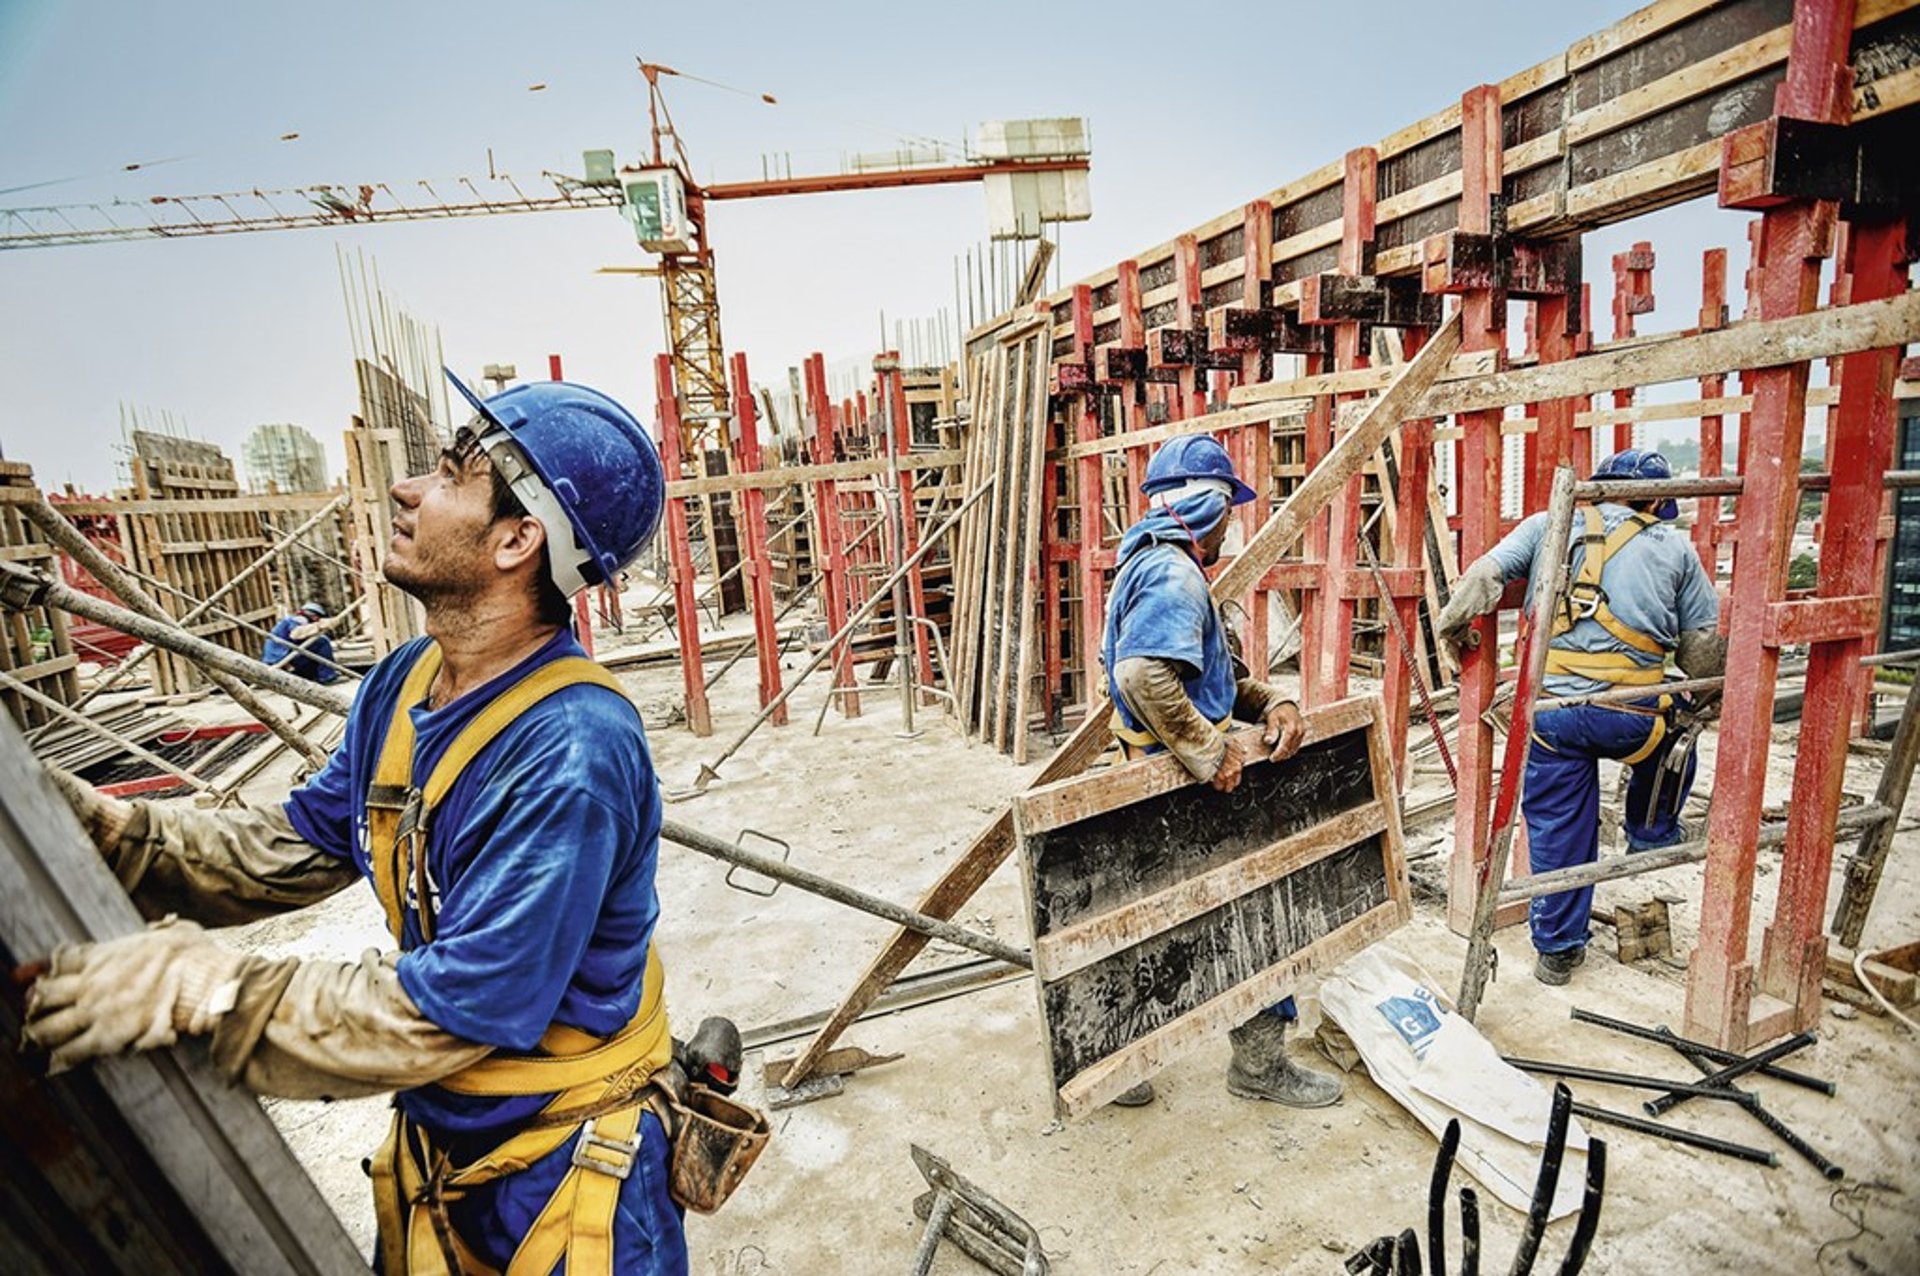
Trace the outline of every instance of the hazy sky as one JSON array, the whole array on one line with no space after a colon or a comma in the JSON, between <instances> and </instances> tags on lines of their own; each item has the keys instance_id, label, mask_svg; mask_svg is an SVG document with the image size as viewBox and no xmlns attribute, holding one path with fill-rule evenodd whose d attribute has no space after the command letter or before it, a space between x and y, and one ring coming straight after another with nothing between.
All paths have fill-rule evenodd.
<instances>
[{"instance_id":1,"label":"hazy sky","mask_svg":"<svg viewBox=\"0 0 1920 1276\"><path fill-rule=\"evenodd\" d=\"M1078 114L1091 120L1093 221L1064 228L1065 278L1098 270L1453 102L1466 87L1521 71L1632 10L1633 4L1455 0L1439 21L1430 2L1212 4L1171 25L1164 3L819 4L361 3L313 5L0 1L0 206L93 202L342 182L416 183L501 170L537 188L541 169L579 173L581 150L609 146L631 161L646 142L645 94L635 55L781 100L778 106L685 80L669 83L669 103L702 180L759 177L763 153L789 154L794 171L835 171L846 152L889 148L904 134L958 140L985 119ZM314 430L335 458L356 397L335 246L370 256L393 302L439 330L456 371L504 361L535 377L558 352L570 377L600 386L652 418L650 361L663 342L653 283L595 271L644 263L621 216L605 210L0 252L0 451L33 464L42 484L112 485L123 405L172 417L233 453L255 424L291 420ZM968 186L725 203L710 210L728 349L747 351L757 380L783 383L785 366L817 348L833 359L867 358L879 342L878 316L924 316L954 301L953 257L985 238L983 196ZM1655 240L1659 310L1642 329L1689 326L1698 306L1700 248L1743 244L1743 217L1698 203L1588 238L1588 278L1608 280L1607 257L1632 237ZM1131 75L1149 51L1183 77Z\"/></svg>"}]
</instances>

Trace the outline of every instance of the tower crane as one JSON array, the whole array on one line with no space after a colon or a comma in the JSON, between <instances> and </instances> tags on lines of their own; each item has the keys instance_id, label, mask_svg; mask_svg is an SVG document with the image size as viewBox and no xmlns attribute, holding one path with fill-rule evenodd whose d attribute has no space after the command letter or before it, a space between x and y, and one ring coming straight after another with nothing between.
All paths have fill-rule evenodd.
<instances>
[{"instance_id":1,"label":"tower crane","mask_svg":"<svg viewBox=\"0 0 1920 1276\"><path fill-rule=\"evenodd\" d=\"M666 65L639 60L649 95L650 153L642 163L618 167L613 150L585 151L583 178L544 172L552 191L528 193L509 175L457 179L451 183L327 185L194 196L155 196L142 201L0 209L0 250L153 239L591 208L621 208L642 247L658 256L658 264L640 271L660 279L666 339L680 396L684 457L697 457L709 437L727 447L730 408L714 259L706 222L707 204L726 200L975 182L988 184L996 238L1032 238L1044 223L1085 219L1090 213L1085 189L1091 155L1078 119L1012 121L986 127L980 149L953 162L915 162L914 158L844 172L703 185L696 182L659 82L685 74Z\"/></svg>"}]
</instances>

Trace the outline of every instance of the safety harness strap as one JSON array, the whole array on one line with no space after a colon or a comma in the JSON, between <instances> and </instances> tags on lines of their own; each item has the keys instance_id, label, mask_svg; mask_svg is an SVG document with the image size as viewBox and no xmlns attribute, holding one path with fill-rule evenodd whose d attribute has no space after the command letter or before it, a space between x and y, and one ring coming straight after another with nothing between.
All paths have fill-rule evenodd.
<instances>
[{"instance_id":1,"label":"safety harness strap","mask_svg":"<svg viewBox=\"0 0 1920 1276\"><path fill-rule=\"evenodd\" d=\"M1600 511L1588 505L1582 509L1584 524L1582 563L1559 606L1555 608L1549 638L1557 638L1569 632L1580 619L1592 619L1626 647L1663 659L1667 650L1658 640L1626 624L1611 609L1602 582L1607 563L1633 538L1659 521L1652 514L1637 512L1606 533ZM1659 667L1650 667L1623 653L1582 653L1549 649L1547 672L1573 674L1619 685L1642 685L1661 681L1664 675Z\"/></svg>"},{"instance_id":2,"label":"safety harness strap","mask_svg":"<svg viewBox=\"0 0 1920 1276\"><path fill-rule=\"evenodd\" d=\"M1112 733L1121 743L1128 757L1133 758L1149 748L1162 745L1162 741L1151 732L1126 726L1117 708L1110 716L1109 727ZM1231 714L1212 724L1219 730L1226 731L1233 720Z\"/></svg>"},{"instance_id":3,"label":"safety harness strap","mask_svg":"<svg viewBox=\"0 0 1920 1276\"><path fill-rule=\"evenodd\" d=\"M565 1025L552 1024L542 1036L539 1054L496 1053L437 1083L446 1090L474 1096L555 1095L531 1124L474 1162L456 1168L430 1146L425 1131L396 1109L389 1137L373 1164L374 1193L385 1269L393 1276L449 1276L492 1272L464 1243L448 1221L446 1205L467 1190L528 1167L576 1139L572 1164L509 1262L508 1276L547 1276L565 1259L567 1272L596 1276L612 1272L612 1231L620 1190L638 1155L641 1116L654 1075L671 1061L672 1042L665 1008L663 966L649 949L639 1009L622 1031L604 1039ZM537 668L489 703L456 737L421 788L413 785L414 732L409 710L425 698L442 663L438 645L429 644L408 674L382 744L366 806L374 884L396 939L404 946L405 882L414 875L421 938L432 941L432 903L424 878L430 814L477 755L525 710L565 687L588 682L625 695L617 681L598 664L575 656Z\"/></svg>"}]
</instances>

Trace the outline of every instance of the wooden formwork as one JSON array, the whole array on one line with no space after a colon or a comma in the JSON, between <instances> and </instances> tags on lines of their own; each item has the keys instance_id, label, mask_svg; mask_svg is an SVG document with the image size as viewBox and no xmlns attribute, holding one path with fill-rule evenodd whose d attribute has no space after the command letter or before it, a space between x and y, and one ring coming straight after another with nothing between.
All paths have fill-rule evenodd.
<instances>
[{"instance_id":1,"label":"wooden formwork","mask_svg":"<svg viewBox=\"0 0 1920 1276\"><path fill-rule=\"evenodd\" d=\"M64 612L44 605L21 610L8 609L0 620L0 671L61 704L72 704L78 697L77 665ZM55 551L22 512L15 497L31 498L35 491L31 467L21 462L0 461L0 560L58 577ZM0 691L0 701L23 728L38 726L52 716L53 711L13 691Z\"/></svg>"},{"instance_id":2,"label":"wooden formwork","mask_svg":"<svg viewBox=\"0 0 1920 1276\"><path fill-rule=\"evenodd\" d=\"M388 492L395 481L412 473L406 436L400 429L371 428L357 416L344 434L350 502L348 513L351 540L359 576L363 621L378 658L424 632L422 614L417 602L386 582L383 574L391 532L392 508Z\"/></svg>"},{"instance_id":3,"label":"wooden formwork","mask_svg":"<svg viewBox=\"0 0 1920 1276\"><path fill-rule=\"evenodd\" d=\"M157 582L155 595L176 618L191 610L195 601L212 595L271 546L252 507L242 500L232 461L214 445L135 431L132 498L136 503L125 517L125 540L131 569ZM230 594L223 605L224 616L210 616L194 624L194 634L246 655L258 657L262 640L244 626L271 627L283 605L275 600L271 578L259 573ZM198 688L204 680L196 665L164 651L155 657L154 682L160 694L173 694Z\"/></svg>"}]
</instances>

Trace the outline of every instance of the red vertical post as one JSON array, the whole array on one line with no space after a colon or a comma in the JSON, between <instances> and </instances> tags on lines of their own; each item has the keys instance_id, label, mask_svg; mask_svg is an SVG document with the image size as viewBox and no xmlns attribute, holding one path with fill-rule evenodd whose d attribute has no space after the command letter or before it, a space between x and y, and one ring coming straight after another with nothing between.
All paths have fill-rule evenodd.
<instances>
[{"instance_id":1,"label":"red vertical post","mask_svg":"<svg viewBox=\"0 0 1920 1276\"><path fill-rule=\"evenodd\" d=\"M709 736L713 730L704 682L694 570L684 497L669 497L665 514L671 577L675 600L675 616L685 692L685 708L689 729L697 736ZM662 353L655 358L655 381L660 427L659 446L664 472L671 483L683 477L680 418L672 370L672 356Z\"/></svg>"},{"instance_id":2,"label":"red vertical post","mask_svg":"<svg viewBox=\"0 0 1920 1276\"><path fill-rule=\"evenodd\" d=\"M836 484L828 478L814 483L817 544L816 569L821 573L827 623L830 633L838 633L845 625L849 614L847 566ZM807 390L814 419L815 464L828 465L835 461L834 434L834 410L828 396L823 356L816 352L806 362ZM839 643L832 661L839 705L845 717L860 716L859 696L854 689L854 670L849 638Z\"/></svg>"},{"instance_id":3,"label":"red vertical post","mask_svg":"<svg viewBox=\"0 0 1920 1276\"><path fill-rule=\"evenodd\" d=\"M1633 244L1628 252L1615 255L1612 260L1615 288L1612 307L1614 323L1613 338L1617 341L1635 336L1634 316L1652 311L1654 303L1651 275L1654 264L1654 252L1650 242L1641 241ZM1632 448L1633 426L1622 421L1614 426L1612 452ZM1614 392L1614 406L1618 409L1632 408L1636 397L1633 389L1619 389Z\"/></svg>"},{"instance_id":4,"label":"red vertical post","mask_svg":"<svg viewBox=\"0 0 1920 1276\"><path fill-rule=\"evenodd\" d=\"M1076 466L1079 518L1079 548L1081 663L1089 706L1096 703L1104 688L1100 658L1105 612L1105 577L1101 560L1104 541L1104 456L1098 454L1079 457ZM1086 285L1074 285L1069 306L1076 356L1089 361L1094 357L1092 290ZM1098 393L1075 396L1075 439L1082 443L1094 442L1101 436Z\"/></svg>"},{"instance_id":5,"label":"red vertical post","mask_svg":"<svg viewBox=\"0 0 1920 1276\"><path fill-rule=\"evenodd\" d=\"M747 561L742 570L747 576L754 628L759 682L759 703L763 708L778 698L782 689L779 642L775 617L770 550L766 516L766 491L751 487L741 493L742 529ZM744 353L738 351L731 356L739 471L750 474L763 469L757 425L757 410ZM782 726L788 722L787 706L783 702L770 717L771 726Z\"/></svg>"},{"instance_id":6,"label":"red vertical post","mask_svg":"<svg viewBox=\"0 0 1920 1276\"><path fill-rule=\"evenodd\" d=\"M1425 531L1429 520L1428 492L1432 468L1434 421L1425 418L1406 421L1401 425L1393 542L1389 562L1401 579L1415 582L1406 590L1396 592L1391 604L1398 610L1401 629L1418 648L1418 608L1428 567ZM1411 779L1405 762L1409 743L1412 680L1426 680L1426 671L1415 669L1395 651L1396 641L1389 646L1383 681L1389 724L1388 739L1395 770L1403 791ZM1409 362L1426 342L1426 329L1403 329L1403 355Z\"/></svg>"},{"instance_id":7,"label":"red vertical post","mask_svg":"<svg viewBox=\"0 0 1920 1276\"><path fill-rule=\"evenodd\" d=\"M892 371L882 373L882 392L887 395L887 423L891 431L891 450L898 468L897 489L900 502L903 543L895 547L896 567L914 555L919 547L915 478L911 463L911 429L899 352L890 350L881 357L892 361ZM929 635L917 619L927 616L924 579L918 566L909 571L907 583L911 618L896 618L896 623L911 624L920 687L931 688L933 683ZM930 703L930 698L922 694L920 704Z\"/></svg>"},{"instance_id":8,"label":"red vertical post","mask_svg":"<svg viewBox=\"0 0 1920 1276\"><path fill-rule=\"evenodd\" d=\"M1727 325L1726 284L1727 254L1725 248L1714 248L1703 253L1702 298L1699 326L1702 331L1716 330ZM1696 499L1692 537L1696 552L1710 579L1717 578L1722 497L1704 496ZM1724 466L1723 414L1709 410L1700 418L1700 476L1704 478L1722 475ZM1699 385L1701 397L1710 401L1725 395L1726 377L1717 373L1701 377Z\"/></svg>"},{"instance_id":9,"label":"red vertical post","mask_svg":"<svg viewBox=\"0 0 1920 1276\"><path fill-rule=\"evenodd\" d=\"M1243 211L1242 234L1244 271L1241 303L1249 310L1257 310L1269 301L1272 270L1272 207L1266 200L1248 202ZM1242 477L1259 495L1238 510L1243 533L1249 541L1272 511L1272 424L1262 423L1243 430L1246 471ZM1271 646L1268 591L1256 586L1247 600L1248 619L1242 645L1243 656L1254 678L1263 679L1269 675L1268 657ZM1272 354L1260 348L1243 354L1239 376L1240 384L1254 384L1270 378Z\"/></svg>"},{"instance_id":10,"label":"red vertical post","mask_svg":"<svg viewBox=\"0 0 1920 1276\"><path fill-rule=\"evenodd\" d=\"M1480 644L1465 654L1458 680L1460 707L1457 757L1459 777L1448 899L1448 925L1463 935L1471 929L1479 879L1488 859L1494 752L1493 732L1483 719L1496 691L1499 662L1497 611L1473 622ZM1462 433L1457 481L1461 528L1461 563L1463 567L1487 553L1499 539L1502 411L1492 410L1462 414L1456 419ZM1482 85L1468 91L1462 98L1462 191L1459 229L1480 234L1491 233L1491 198L1501 191L1502 171L1500 100L1498 86ZM1504 296L1489 288L1475 288L1462 293L1462 352L1492 351L1497 366L1504 366Z\"/></svg>"},{"instance_id":11,"label":"red vertical post","mask_svg":"<svg viewBox=\"0 0 1920 1276\"><path fill-rule=\"evenodd\" d=\"M1570 461L1579 477L1592 474L1596 462L1592 427L1578 425L1578 416L1583 406L1591 408L1591 397L1572 400L1576 422L1573 429ZM1592 284L1583 283L1579 300L1580 333L1573 343L1574 354L1584 353L1592 347Z\"/></svg>"},{"instance_id":12,"label":"red vertical post","mask_svg":"<svg viewBox=\"0 0 1920 1276\"><path fill-rule=\"evenodd\" d=\"M1145 336L1138 262L1128 258L1117 266L1116 297L1118 312L1118 345L1124 349L1145 349ZM1149 456L1149 449L1134 447L1125 451L1128 476L1128 520L1130 524L1140 519L1146 511L1146 498L1141 489ZM1122 398L1125 430L1129 432L1148 428L1145 381L1133 381L1123 385Z\"/></svg>"},{"instance_id":13,"label":"red vertical post","mask_svg":"<svg viewBox=\"0 0 1920 1276\"><path fill-rule=\"evenodd\" d=\"M1700 929L1687 984L1686 1035L1737 1050L1787 1030L1802 1012L1791 1003L1759 1001L1748 951L1757 833L1762 813L1782 629L1794 613L1783 609L1786 569L1797 503L1809 365L1803 362L1752 371L1747 378L1753 395L1750 427L1743 430L1744 474L1738 504L1736 561L1728 617L1728 668L1738 673L1727 681L1716 759ZM1805 313L1816 306L1821 261L1830 251L1834 205L1801 199L1764 208L1759 235L1757 313L1762 321ZM1776 95L1775 115L1844 123L1847 109L1847 51L1855 9L1850 0L1796 5L1786 76ZM1822 823L1830 838L1835 809L1810 776L1797 769L1787 856L1795 855L1793 828ZM1742 129L1725 139L1721 172L1723 203L1737 203L1738 146L1754 136ZM1813 722L1803 720L1800 749L1824 759L1826 747ZM1819 703L1822 687L1810 673L1805 699L1809 708ZM1822 662L1827 690L1833 690L1831 656ZM1802 953L1786 957L1780 973L1798 967ZM1783 868L1783 882L1801 871ZM1817 976L1810 1003L1818 1006Z\"/></svg>"},{"instance_id":14,"label":"red vertical post","mask_svg":"<svg viewBox=\"0 0 1920 1276\"><path fill-rule=\"evenodd\" d=\"M1358 557L1356 540L1360 534L1363 475L1355 474L1328 508L1327 543L1322 564L1317 646L1321 654L1311 703L1330 703L1348 694L1357 600L1352 586ZM1358 147L1344 157L1342 234L1335 269L1346 275L1364 274L1368 252L1374 238L1378 163L1376 150ZM1369 353L1362 348L1363 330L1359 321L1343 321L1334 325L1334 360L1336 372L1360 369L1370 365ZM1381 598L1382 618L1390 600ZM1404 719L1397 734L1404 737ZM1337 402L1345 402L1355 396L1343 396Z\"/></svg>"},{"instance_id":15,"label":"red vertical post","mask_svg":"<svg viewBox=\"0 0 1920 1276\"><path fill-rule=\"evenodd\" d=\"M1200 268L1197 236L1184 233L1175 240L1173 257L1175 278L1176 326L1191 334L1202 321ZM1206 414L1206 374L1199 351L1194 349L1190 361L1179 369L1176 395L1171 406L1171 420L1184 420Z\"/></svg>"},{"instance_id":16,"label":"red vertical post","mask_svg":"<svg viewBox=\"0 0 1920 1276\"><path fill-rule=\"evenodd\" d=\"M1850 621L1835 621L1812 637L1785 846L1773 923L1765 932L1759 980L1761 990L1796 1007L1791 1027L1804 1030L1819 1021L1821 981L1826 969L1826 902L1834 843L1834 821L1841 801L1848 741L1860 688L1872 675L1859 664L1878 626L1880 598L1874 548L1884 492L1882 476L1891 465L1895 440L1894 383L1900 351L1883 349L1844 356L1840 373L1840 398L1830 437L1831 484L1821 521L1817 601L1781 604L1772 609L1825 607L1850 613ZM1893 297L1907 287L1902 260L1906 224L1898 220L1854 224L1847 240L1854 303Z\"/></svg>"}]
</instances>

